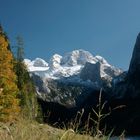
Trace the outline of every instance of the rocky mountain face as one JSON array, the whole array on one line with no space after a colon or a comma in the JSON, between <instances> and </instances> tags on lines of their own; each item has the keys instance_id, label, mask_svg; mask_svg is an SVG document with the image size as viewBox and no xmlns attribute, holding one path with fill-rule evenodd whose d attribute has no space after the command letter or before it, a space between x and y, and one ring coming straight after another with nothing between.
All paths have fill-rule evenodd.
<instances>
[{"instance_id":1,"label":"rocky mountain face","mask_svg":"<svg viewBox=\"0 0 140 140\"><path fill-rule=\"evenodd\" d=\"M113 88L113 94L116 95L116 98L140 98L140 33L137 37L136 41L132 55L132 56L128 72L125 72L121 74L121 78L122 77L124 78L119 82L116 83ZM118 79L117 81L119 81Z\"/></svg>"},{"instance_id":2,"label":"rocky mountain face","mask_svg":"<svg viewBox=\"0 0 140 140\"><path fill-rule=\"evenodd\" d=\"M65 106L76 106L76 102L81 103L95 90L99 91L102 87L105 91L111 89L113 81L113 79L117 77L123 73L123 71L110 65L103 57L99 56L95 56L95 57L90 53L86 51L82 50L75 50L63 56L63 57L57 54L53 55L49 62L48 63L42 59L40 58L36 58L36 59L32 61L27 59L24 60L24 62L27 66L30 73L35 83L38 97L49 102L53 102L58 103Z\"/></svg>"},{"instance_id":3,"label":"rocky mountain face","mask_svg":"<svg viewBox=\"0 0 140 140\"><path fill-rule=\"evenodd\" d=\"M137 37L133 52L132 57L129 68L128 75L130 79L131 80L135 79L140 80L140 76L135 77L137 76L136 75L140 73L140 32L139 35Z\"/></svg>"},{"instance_id":4,"label":"rocky mountain face","mask_svg":"<svg viewBox=\"0 0 140 140\"><path fill-rule=\"evenodd\" d=\"M132 57L129 68L128 73L128 77L127 75L128 81L128 91L131 95L132 93L132 97L140 97L140 33L137 37L137 38L134 49L132 56Z\"/></svg>"},{"instance_id":5,"label":"rocky mountain face","mask_svg":"<svg viewBox=\"0 0 140 140\"><path fill-rule=\"evenodd\" d=\"M110 102L110 106L114 107L116 106L125 105L125 108L123 108L112 113L110 117L108 119L108 124L116 126L119 131L117 132L119 132L125 129L128 134L140 135L140 111L139 112L140 105L140 33L137 37L133 52L132 57L129 68L128 72L120 74L122 75L124 75L120 77L124 79L120 81L115 84L112 90L112 94L114 94L114 98L113 98L108 102Z\"/></svg>"}]
</instances>

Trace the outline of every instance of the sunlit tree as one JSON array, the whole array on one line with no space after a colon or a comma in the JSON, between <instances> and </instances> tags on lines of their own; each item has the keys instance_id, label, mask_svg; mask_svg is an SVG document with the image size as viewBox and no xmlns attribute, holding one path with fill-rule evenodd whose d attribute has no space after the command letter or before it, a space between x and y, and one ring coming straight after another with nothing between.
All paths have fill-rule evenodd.
<instances>
[{"instance_id":1,"label":"sunlit tree","mask_svg":"<svg viewBox=\"0 0 140 140\"><path fill-rule=\"evenodd\" d=\"M16 118L20 111L19 103L19 99L17 97L19 91L17 85L16 86L17 79L16 75L14 72L14 68L13 57L12 53L10 49L10 46L9 41L7 37L3 31L2 27L0 25L0 121L11 121Z\"/></svg>"}]
</instances>

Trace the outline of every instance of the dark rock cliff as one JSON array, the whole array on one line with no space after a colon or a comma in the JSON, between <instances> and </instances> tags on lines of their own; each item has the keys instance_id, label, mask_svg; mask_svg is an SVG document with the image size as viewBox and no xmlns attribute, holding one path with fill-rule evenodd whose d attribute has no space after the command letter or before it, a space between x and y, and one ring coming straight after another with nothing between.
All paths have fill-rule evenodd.
<instances>
[{"instance_id":1,"label":"dark rock cliff","mask_svg":"<svg viewBox=\"0 0 140 140\"><path fill-rule=\"evenodd\" d=\"M128 88L127 92L132 95L131 96L131 97L136 98L136 97L140 97L140 32L137 37L133 53L129 68L127 78L128 85L127 90Z\"/></svg>"},{"instance_id":2,"label":"dark rock cliff","mask_svg":"<svg viewBox=\"0 0 140 140\"><path fill-rule=\"evenodd\" d=\"M132 57L129 68L128 75L130 80L134 81L138 80L136 81L140 80L140 32L137 37L133 52Z\"/></svg>"},{"instance_id":3,"label":"dark rock cliff","mask_svg":"<svg viewBox=\"0 0 140 140\"><path fill-rule=\"evenodd\" d=\"M126 133L132 135L132 134L136 135L140 134L140 110L139 112L140 104L140 34L138 34L134 48L128 72L125 77L124 80L119 83L116 84L114 89L111 91L113 91L112 94L116 95L109 101L110 105L112 108L117 106L124 105L125 105L125 108L116 110L112 112L111 116L109 116L107 123L110 126L117 128L116 131L119 133L121 133L121 131L126 130Z\"/></svg>"}]
</instances>

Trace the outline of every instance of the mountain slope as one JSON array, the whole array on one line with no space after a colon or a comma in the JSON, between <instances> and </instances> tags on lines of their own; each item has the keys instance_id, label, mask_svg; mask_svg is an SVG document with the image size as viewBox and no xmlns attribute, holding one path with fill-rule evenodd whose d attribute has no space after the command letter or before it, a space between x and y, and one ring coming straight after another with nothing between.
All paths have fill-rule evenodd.
<instances>
[{"instance_id":1,"label":"mountain slope","mask_svg":"<svg viewBox=\"0 0 140 140\"><path fill-rule=\"evenodd\" d=\"M49 62L48 63L42 59L41 58L37 58L33 61L26 59L24 61L27 66L28 70L34 79L38 95L38 96L44 100L50 101L57 102L61 104L69 104L67 103L74 105L77 97L84 92L88 94L93 90L99 90L102 88L106 89L107 88L111 88L113 79L121 74L123 71L110 65L103 57L99 56L95 56L95 57L90 53L88 51L80 50L75 50L73 51L68 53L63 56L61 56L57 54L53 55Z\"/></svg>"}]
</instances>

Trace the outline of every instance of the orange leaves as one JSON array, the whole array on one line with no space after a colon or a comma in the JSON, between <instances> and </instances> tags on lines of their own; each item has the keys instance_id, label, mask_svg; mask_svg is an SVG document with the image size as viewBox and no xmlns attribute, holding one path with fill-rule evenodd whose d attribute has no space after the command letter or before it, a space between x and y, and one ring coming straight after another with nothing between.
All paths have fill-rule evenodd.
<instances>
[{"instance_id":1,"label":"orange leaves","mask_svg":"<svg viewBox=\"0 0 140 140\"><path fill-rule=\"evenodd\" d=\"M0 90L0 121L11 121L16 118L20 110L19 103L19 99L17 99L18 89L16 83L16 76L13 69L13 58L12 54L8 48L9 47L9 43L4 34L2 32L0 35Z\"/></svg>"},{"instance_id":2,"label":"orange leaves","mask_svg":"<svg viewBox=\"0 0 140 140\"><path fill-rule=\"evenodd\" d=\"M1 35L0 40L0 45L3 45L1 44L5 43L5 37L4 39L3 35Z\"/></svg>"}]
</instances>

